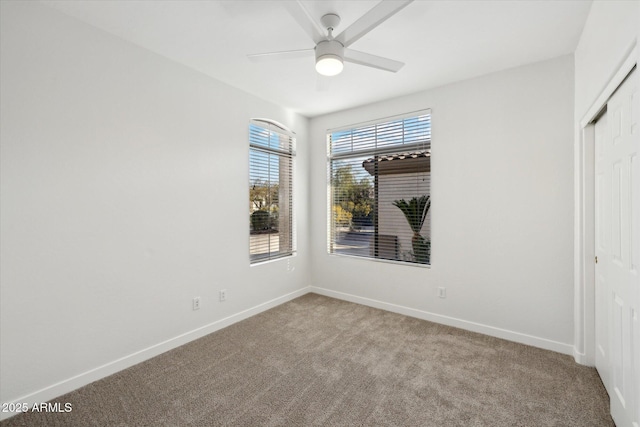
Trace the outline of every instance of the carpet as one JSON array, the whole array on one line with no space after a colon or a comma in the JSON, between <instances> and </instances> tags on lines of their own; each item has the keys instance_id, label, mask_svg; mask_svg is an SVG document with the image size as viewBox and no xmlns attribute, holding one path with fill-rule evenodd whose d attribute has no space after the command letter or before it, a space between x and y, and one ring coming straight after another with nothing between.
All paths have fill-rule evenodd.
<instances>
[{"instance_id":1,"label":"carpet","mask_svg":"<svg viewBox=\"0 0 640 427\"><path fill-rule=\"evenodd\" d=\"M70 402L73 409L67 413L25 413L1 422L0 426L321 426L536 426L613 426L606 392L595 369L579 365L569 356L315 294L308 294L52 400L63 405Z\"/></svg>"}]
</instances>

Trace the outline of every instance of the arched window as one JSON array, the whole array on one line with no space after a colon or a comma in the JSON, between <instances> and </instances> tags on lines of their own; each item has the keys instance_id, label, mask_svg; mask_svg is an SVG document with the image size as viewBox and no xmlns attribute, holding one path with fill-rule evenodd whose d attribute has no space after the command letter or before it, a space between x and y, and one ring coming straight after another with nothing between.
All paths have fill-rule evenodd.
<instances>
[{"instance_id":1,"label":"arched window","mask_svg":"<svg viewBox=\"0 0 640 427\"><path fill-rule=\"evenodd\" d=\"M250 262L256 263L295 254L295 232L293 213L293 174L295 151L295 134L281 124L268 119L253 119L249 126L250 155L249 160L249 176Z\"/></svg>"}]
</instances>

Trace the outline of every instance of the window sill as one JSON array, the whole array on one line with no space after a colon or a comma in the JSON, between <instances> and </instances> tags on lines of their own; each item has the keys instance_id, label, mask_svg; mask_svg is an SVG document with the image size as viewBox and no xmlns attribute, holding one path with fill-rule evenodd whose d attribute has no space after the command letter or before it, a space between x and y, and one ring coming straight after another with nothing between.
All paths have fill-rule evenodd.
<instances>
[{"instance_id":1,"label":"window sill","mask_svg":"<svg viewBox=\"0 0 640 427\"><path fill-rule=\"evenodd\" d=\"M263 265L278 262L284 260L289 260L296 257L297 255L298 254L294 253L293 254L275 258L268 259L252 262L250 260L250 267L260 266Z\"/></svg>"},{"instance_id":2,"label":"window sill","mask_svg":"<svg viewBox=\"0 0 640 427\"><path fill-rule=\"evenodd\" d=\"M432 268L432 264L422 264L404 261L400 261L380 258L374 258L362 256L343 254L332 253L328 253L329 256L341 257L360 260L391 264L398 265L428 269Z\"/></svg>"}]
</instances>

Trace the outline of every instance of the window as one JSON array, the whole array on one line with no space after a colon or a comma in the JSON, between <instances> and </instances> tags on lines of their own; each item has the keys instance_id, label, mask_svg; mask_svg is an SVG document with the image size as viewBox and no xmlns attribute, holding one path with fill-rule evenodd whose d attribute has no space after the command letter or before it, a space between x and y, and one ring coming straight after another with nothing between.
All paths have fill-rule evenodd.
<instances>
[{"instance_id":1,"label":"window","mask_svg":"<svg viewBox=\"0 0 640 427\"><path fill-rule=\"evenodd\" d=\"M293 189L292 184L295 141L294 134L278 123L264 119L255 119L250 122L249 131L250 138L249 177L250 263L256 263L295 254L295 242L293 216Z\"/></svg>"},{"instance_id":2,"label":"window","mask_svg":"<svg viewBox=\"0 0 640 427\"><path fill-rule=\"evenodd\" d=\"M431 144L431 118L430 109L420 112L340 129L330 130L328 134L328 173L330 184L328 252L332 254L347 255L425 265L430 265L431 249L430 210Z\"/></svg>"}]
</instances>

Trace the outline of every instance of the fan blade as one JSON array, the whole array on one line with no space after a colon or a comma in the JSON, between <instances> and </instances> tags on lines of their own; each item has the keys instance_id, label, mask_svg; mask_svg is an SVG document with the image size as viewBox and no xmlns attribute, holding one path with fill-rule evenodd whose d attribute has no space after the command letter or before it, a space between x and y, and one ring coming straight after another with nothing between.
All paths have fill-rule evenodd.
<instances>
[{"instance_id":1,"label":"fan blade","mask_svg":"<svg viewBox=\"0 0 640 427\"><path fill-rule=\"evenodd\" d=\"M298 0L294 1L288 0L290 1L285 0L281 2L287 10L302 28L311 38L316 44L327 38L324 29L319 24L309 13L302 3Z\"/></svg>"},{"instance_id":2,"label":"fan blade","mask_svg":"<svg viewBox=\"0 0 640 427\"><path fill-rule=\"evenodd\" d=\"M383 0L352 24L340 33L335 39L347 47L365 35L370 31L392 16L414 0L405 0L401 1L395 0Z\"/></svg>"},{"instance_id":3,"label":"fan blade","mask_svg":"<svg viewBox=\"0 0 640 427\"><path fill-rule=\"evenodd\" d=\"M283 51L264 53L254 54L250 54L246 57L253 62L262 62L274 60L290 59L294 59L304 57L309 57L314 55L314 51L313 47L309 49L304 49Z\"/></svg>"},{"instance_id":4,"label":"fan blade","mask_svg":"<svg viewBox=\"0 0 640 427\"><path fill-rule=\"evenodd\" d=\"M404 63L386 58L350 49L345 48L344 53L344 61L388 71L395 72L399 71L404 65Z\"/></svg>"}]
</instances>

